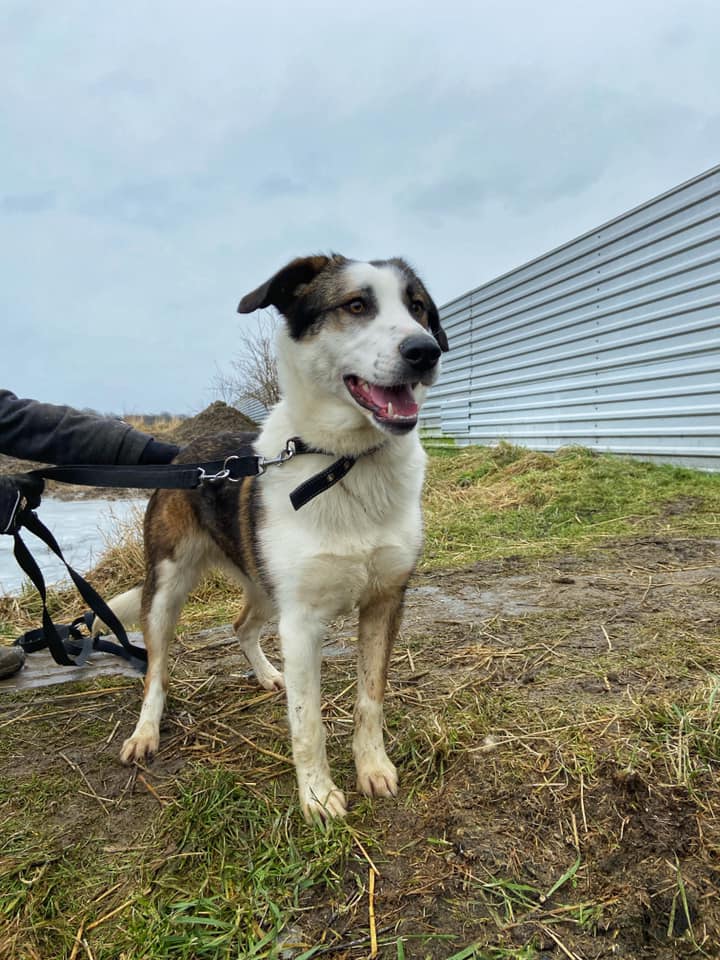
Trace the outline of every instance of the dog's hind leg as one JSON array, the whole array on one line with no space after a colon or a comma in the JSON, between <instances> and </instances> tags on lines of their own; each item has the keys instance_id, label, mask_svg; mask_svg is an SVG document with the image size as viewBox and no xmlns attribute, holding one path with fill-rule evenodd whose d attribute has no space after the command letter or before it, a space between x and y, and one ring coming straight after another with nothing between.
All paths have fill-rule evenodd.
<instances>
[{"instance_id":1,"label":"dog's hind leg","mask_svg":"<svg viewBox=\"0 0 720 960\"><path fill-rule=\"evenodd\" d=\"M272 613L268 600L247 582L244 586L245 606L234 623L233 627L242 651L248 660L260 685L268 690L282 690L285 686L282 673L276 669L266 656L260 645L259 638L260 630Z\"/></svg>"},{"instance_id":2,"label":"dog's hind leg","mask_svg":"<svg viewBox=\"0 0 720 960\"><path fill-rule=\"evenodd\" d=\"M370 599L360 606L357 670L358 682L354 721L353 749L359 790L369 797L388 797L397 795L398 781L396 768L387 756L383 735L383 704L390 653L398 632L402 613L405 585L400 588Z\"/></svg>"},{"instance_id":3,"label":"dog's hind leg","mask_svg":"<svg viewBox=\"0 0 720 960\"><path fill-rule=\"evenodd\" d=\"M148 665L140 716L132 736L124 742L120 755L121 761L126 764L145 760L157 751L159 743L159 728L168 689L168 650L180 612L190 591L197 582L201 569L191 549L179 548L174 559L164 558L150 568L143 588L142 617L145 644L148 656Z\"/></svg>"},{"instance_id":4,"label":"dog's hind leg","mask_svg":"<svg viewBox=\"0 0 720 960\"><path fill-rule=\"evenodd\" d=\"M123 593L116 596L109 601L108 605L118 618L125 628L140 622L141 613L143 584L141 584ZM103 630L107 631L107 627L100 618L96 616L93 621L92 629L93 637Z\"/></svg>"}]
</instances>

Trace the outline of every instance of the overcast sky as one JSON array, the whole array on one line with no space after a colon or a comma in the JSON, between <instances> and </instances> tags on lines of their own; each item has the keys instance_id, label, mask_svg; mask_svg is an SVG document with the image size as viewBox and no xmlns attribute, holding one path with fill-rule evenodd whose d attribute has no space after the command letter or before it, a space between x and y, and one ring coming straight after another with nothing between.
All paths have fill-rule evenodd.
<instances>
[{"instance_id":1,"label":"overcast sky","mask_svg":"<svg viewBox=\"0 0 720 960\"><path fill-rule=\"evenodd\" d=\"M4 0L0 6L0 309L0 383L21 395L118 412L195 412L213 399L210 383L238 350L238 334L255 320L234 313L238 300L294 255L335 250L357 259L405 255L441 304L720 162L720 2L617 0L382 2L202 0L93 0Z\"/></svg>"}]
</instances>

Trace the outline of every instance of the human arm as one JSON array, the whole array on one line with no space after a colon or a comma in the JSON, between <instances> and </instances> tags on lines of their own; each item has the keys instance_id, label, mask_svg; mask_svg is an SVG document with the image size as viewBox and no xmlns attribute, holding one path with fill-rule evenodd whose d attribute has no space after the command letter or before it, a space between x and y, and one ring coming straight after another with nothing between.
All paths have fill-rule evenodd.
<instances>
[{"instance_id":1,"label":"human arm","mask_svg":"<svg viewBox=\"0 0 720 960\"><path fill-rule=\"evenodd\" d=\"M0 453L24 459L56 464L126 464L170 462L178 452L177 446L159 441L119 420L82 413L69 407L43 403L28 399L19 399L9 390L0 390Z\"/></svg>"}]
</instances>

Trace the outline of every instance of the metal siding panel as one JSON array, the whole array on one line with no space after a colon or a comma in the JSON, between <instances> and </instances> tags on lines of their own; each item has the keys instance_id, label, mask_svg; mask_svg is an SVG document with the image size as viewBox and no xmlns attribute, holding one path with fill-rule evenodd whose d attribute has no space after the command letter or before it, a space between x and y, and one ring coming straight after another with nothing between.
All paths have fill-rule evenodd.
<instances>
[{"instance_id":1,"label":"metal siding panel","mask_svg":"<svg viewBox=\"0 0 720 960\"><path fill-rule=\"evenodd\" d=\"M547 344L560 346L566 343L575 341L581 336L600 331L606 335L616 332L635 334L640 327L647 334L649 326L659 324L661 329L683 329L689 325L706 324L711 327L716 323L720 308L720 286L718 296L698 300L696 291L681 298L676 297L671 304L668 299L660 304L622 305L610 315L590 310L575 318L556 320L549 324L527 324L525 329L514 331L511 337L499 337L484 341L480 351L479 343L475 353L484 357L501 354L504 349L516 355L521 347ZM465 343L462 350L468 350Z\"/></svg>"},{"instance_id":2,"label":"metal siding panel","mask_svg":"<svg viewBox=\"0 0 720 960\"><path fill-rule=\"evenodd\" d=\"M507 439L538 449L551 450L569 444L720 469L720 166L448 304L439 311L451 344L440 379L423 409L421 425L439 428L462 444Z\"/></svg>"},{"instance_id":3,"label":"metal siding panel","mask_svg":"<svg viewBox=\"0 0 720 960\"><path fill-rule=\"evenodd\" d=\"M692 389L692 383L708 383L716 388L720 380L720 350L704 352L698 356L676 357L674 363L663 360L653 363L646 363L639 367L632 364L621 365L613 369L593 368L584 371L572 373L563 379L553 378L549 380L541 375L519 384L511 378L501 381L479 380L472 390L473 394L501 400L509 398L565 396L580 391L591 390L597 395L620 388L627 391L665 388L667 396L677 383L676 389Z\"/></svg>"},{"instance_id":4,"label":"metal siding panel","mask_svg":"<svg viewBox=\"0 0 720 960\"><path fill-rule=\"evenodd\" d=\"M720 289L720 259L715 258L690 263L681 268L652 276L646 275L635 277L632 283L623 278L623 283L619 288L613 284L594 283L586 285L560 297L549 298L527 309L481 319L473 317L471 329L480 331L480 336L488 339L502 335L511 330L524 330L534 321L547 319L559 321L559 326L568 327L573 322L589 315L608 316L630 307L656 306L667 309L678 299L682 302L689 303L716 298Z\"/></svg>"},{"instance_id":5,"label":"metal siding panel","mask_svg":"<svg viewBox=\"0 0 720 960\"><path fill-rule=\"evenodd\" d=\"M469 398L469 407L474 416L486 418L502 416L516 422L520 411L526 419L538 413L554 410L565 420L583 412L591 416L594 411L604 415L622 412L625 417L645 412L661 412L664 416L679 412L714 412L720 409L720 391L687 394L677 393L670 396L652 394L644 396L640 394L615 396L581 395L575 398L559 400L555 397L523 403L499 402L487 402L473 394Z\"/></svg>"},{"instance_id":6,"label":"metal siding panel","mask_svg":"<svg viewBox=\"0 0 720 960\"><path fill-rule=\"evenodd\" d=\"M700 211L696 220L679 224L673 230L653 231L654 237L643 234L640 239L634 237L629 241L624 238L618 241L610 253L607 248L593 249L556 273L537 276L530 281L489 297L475 299L474 308L478 315L535 299L542 295L557 294L579 283L583 277L594 276L610 277L619 271L626 271L633 267L641 267L662 257L680 257L710 241L717 240L720 229L720 214L711 208Z\"/></svg>"}]
</instances>

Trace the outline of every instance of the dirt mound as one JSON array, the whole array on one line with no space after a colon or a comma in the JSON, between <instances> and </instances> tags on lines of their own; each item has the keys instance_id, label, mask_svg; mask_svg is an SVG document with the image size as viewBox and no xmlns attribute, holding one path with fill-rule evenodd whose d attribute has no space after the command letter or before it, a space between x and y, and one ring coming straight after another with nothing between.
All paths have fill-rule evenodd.
<instances>
[{"instance_id":1,"label":"dirt mound","mask_svg":"<svg viewBox=\"0 0 720 960\"><path fill-rule=\"evenodd\" d=\"M186 420L175 430L173 439L180 444L185 444L191 440L219 433L233 433L257 430L257 425L237 409L221 401L216 401L195 416Z\"/></svg>"},{"instance_id":2,"label":"dirt mound","mask_svg":"<svg viewBox=\"0 0 720 960\"><path fill-rule=\"evenodd\" d=\"M21 460L8 455L0 454L0 476L3 476L15 473L25 472L42 466L41 464L29 461Z\"/></svg>"}]
</instances>

